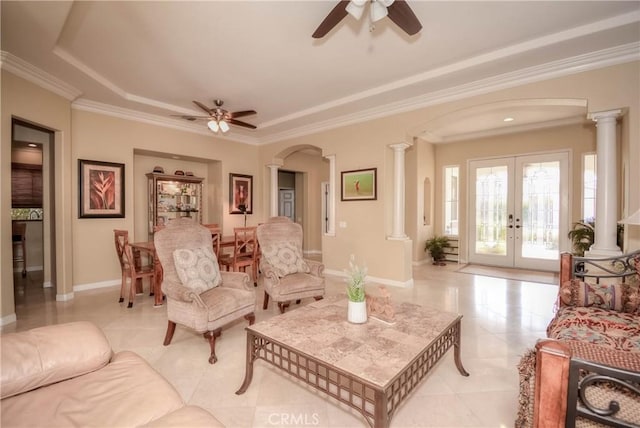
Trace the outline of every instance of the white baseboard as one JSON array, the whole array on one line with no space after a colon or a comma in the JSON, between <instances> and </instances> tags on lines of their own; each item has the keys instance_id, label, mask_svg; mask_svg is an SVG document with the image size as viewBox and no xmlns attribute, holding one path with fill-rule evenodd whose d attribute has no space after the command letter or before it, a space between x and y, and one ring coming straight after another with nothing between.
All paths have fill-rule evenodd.
<instances>
[{"instance_id":1,"label":"white baseboard","mask_svg":"<svg viewBox=\"0 0 640 428\"><path fill-rule=\"evenodd\" d=\"M321 255L322 253L322 251L320 250L307 250L302 252L306 255Z\"/></svg>"},{"instance_id":2,"label":"white baseboard","mask_svg":"<svg viewBox=\"0 0 640 428\"><path fill-rule=\"evenodd\" d=\"M110 287L121 284L121 278L116 280L110 280L93 283L83 284L73 286L73 291L75 292Z\"/></svg>"},{"instance_id":3,"label":"white baseboard","mask_svg":"<svg viewBox=\"0 0 640 428\"><path fill-rule=\"evenodd\" d=\"M17 321L17 318L15 313L14 313L1 318L0 319L0 327L3 326L14 323Z\"/></svg>"},{"instance_id":4,"label":"white baseboard","mask_svg":"<svg viewBox=\"0 0 640 428\"><path fill-rule=\"evenodd\" d=\"M374 282L378 284L386 285L403 288L409 288L413 287L414 283L413 278L406 281L400 281L384 278L380 278L371 276L367 276L367 283ZM331 269L325 269L324 272L325 273L345 278L347 277L347 274L344 272Z\"/></svg>"},{"instance_id":5,"label":"white baseboard","mask_svg":"<svg viewBox=\"0 0 640 428\"><path fill-rule=\"evenodd\" d=\"M53 284L49 281L43 283L43 288L49 288L53 287Z\"/></svg>"},{"instance_id":6,"label":"white baseboard","mask_svg":"<svg viewBox=\"0 0 640 428\"><path fill-rule=\"evenodd\" d=\"M71 293L61 294L57 294L56 297L56 301L62 301L60 302L68 301L72 300L74 298L74 294L72 291Z\"/></svg>"}]
</instances>

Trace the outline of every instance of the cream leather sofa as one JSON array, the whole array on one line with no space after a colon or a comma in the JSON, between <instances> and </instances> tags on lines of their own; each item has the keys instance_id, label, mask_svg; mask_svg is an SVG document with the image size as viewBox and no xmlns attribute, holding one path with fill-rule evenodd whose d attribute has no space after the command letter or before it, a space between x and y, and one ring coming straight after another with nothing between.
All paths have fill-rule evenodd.
<instances>
[{"instance_id":1,"label":"cream leather sofa","mask_svg":"<svg viewBox=\"0 0 640 428\"><path fill-rule=\"evenodd\" d=\"M139 355L126 351L114 354L103 332L90 322L75 322L38 328L23 332L0 335L1 395L0 426L5 427L133 427L142 426L165 427L220 427L224 426L209 413L200 407L186 405L176 390Z\"/></svg>"}]
</instances>

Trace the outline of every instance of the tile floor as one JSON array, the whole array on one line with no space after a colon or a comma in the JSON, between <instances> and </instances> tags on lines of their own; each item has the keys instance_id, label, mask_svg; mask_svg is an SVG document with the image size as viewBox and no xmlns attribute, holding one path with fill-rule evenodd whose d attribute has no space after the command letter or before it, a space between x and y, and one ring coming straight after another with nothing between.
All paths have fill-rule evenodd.
<instances>
[{"instance_id":1,"label":"tile floor","mask_svg":"<svg viewBox=\"0 0 640 428\"><path fill-rule=\"evenodd\" d=\"M234 394L244 378L245 338L244 329L246 321L235 323L224 329L216 348L219 361L214 365L207 364L208 346L202 336L179 326L169 347L162 346L166 325L166 308L154 308L152 298L146 294L137 296L133 309L118 303L119 287L113 287L76 293L75 300L68 302L56 302L54 289L40 289L41 273L30 272L25 282L17 274L16 301L17 323L3 327L2 332L19 331L42 325L88 319L103 328L115 351L131 350L140 354L172 383L187 402L205 407L228 427L366 427L363 417L349 409L259 361L255 366L253 382L245 394L238 396ZM391 427L512 427L517 410L518 378L516 366L522 353L544 335L546 326L552 316L557 287L553 285L475 275L456 272L459 266L452 264L442 267L425 265L414 268L414 286L409 289L388 287L396 301L410 301L462 314L462 361L470 376L462 377L454 366L452 349L392 417ZM261 309L263 292L258 288L257 321L278 315L277 308L272 303L266 312ZM327 275L327 295L344 293L344 281L340 278ZM366 288L376 288L372 282Z\"/></svg>"}]
</instances>

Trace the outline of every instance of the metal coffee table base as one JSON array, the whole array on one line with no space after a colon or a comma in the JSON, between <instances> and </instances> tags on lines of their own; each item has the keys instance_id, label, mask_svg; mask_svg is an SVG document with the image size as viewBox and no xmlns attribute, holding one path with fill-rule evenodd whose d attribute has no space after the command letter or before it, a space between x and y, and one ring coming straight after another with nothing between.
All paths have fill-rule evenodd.
<instances>
[{"instance_id":1,"label":"metal coffee table base","mask_svg":"<svg viewBox=\"0 0 640 428\"><path fill-rule=\"evenodd\" d=\"M389 426L390 420L403 400L418 386L420 382L453 345L455 365L462 376L470 376L461 363L460 354L460 316L383 388L363 380L345 371L320 361L304 353L248 329L247 330L246 370L244 382L235 394L243 394L251 384L253 373L253 363L260 358L341 402L359 411L373 428L385 428Z\"/></svg>"}]
</instances>

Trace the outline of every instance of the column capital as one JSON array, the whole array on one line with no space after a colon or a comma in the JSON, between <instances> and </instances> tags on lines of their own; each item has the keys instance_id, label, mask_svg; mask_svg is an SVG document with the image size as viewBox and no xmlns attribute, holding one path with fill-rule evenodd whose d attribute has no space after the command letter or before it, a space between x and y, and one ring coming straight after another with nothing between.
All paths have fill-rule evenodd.
<instances>
[{"instance_id":1,"label":"column capital","mask_svg":"<svg viewBox=\"0 0 640 428\"><path fill-rule=\"evenodd\" d=\"M611 110L596 112L592 112L588 113L587 117L591 120L597 122L601 119L611 118L615 119L622 115L623 111L622 109L613 109L615 110Z\"/></svg>"},{"instance_id":2,"label":"column capital","mask_svg":"<svg viewBox=\"0 0 640 428\"><path fill-rule=\"evenodd\" d=\"M389 147L396 151L403 151L412 146L412 144L404 142L400 142L402 143L398 143L390 144Z\"/></svg>"},{"instance_id":3,"label":"column capital","mask_svg":"<svg viewBox=\"0 0 640 428\"><path fill-rule=\"evenodd\" d=\"M267 164L266 166L271 169L280 169L278 168L282 165L274 164Z\"/></svg>"}]
</instances>

